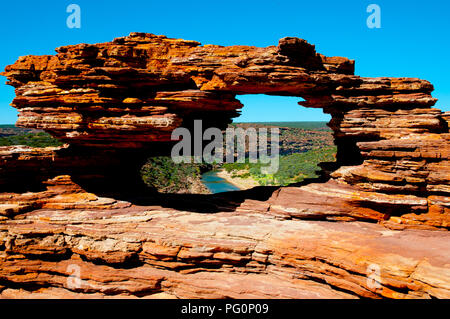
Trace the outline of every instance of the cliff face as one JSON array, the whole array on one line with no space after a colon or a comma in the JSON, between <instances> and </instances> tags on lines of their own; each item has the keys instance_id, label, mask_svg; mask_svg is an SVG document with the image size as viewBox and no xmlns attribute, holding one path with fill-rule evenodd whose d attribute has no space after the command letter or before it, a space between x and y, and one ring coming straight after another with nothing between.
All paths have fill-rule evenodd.
<instances>
[{"instance_id":1,"label":"cliff face","mask_svg":"<svg viewBox=\"0 0 450 319\"><path fill-rule=\"evenodd\" d=\"M135 33L108 43L91 45L83 44L58 48L55 56L24 56L2 73L17 90L13 104L19 111L19 126L43 129L69 145L59 148L36 149L21 147L0 148L0 251L3 265L0 273L2 294L72 296L76 294L154 296L161 292L179 297L395 297L450 297L450 243L448 236L450 205L450 115L432 107L436 101L431 95L433 87L428 81L410 78L364 78L353 75L354 62L345 58L323 56L303 39L282 38L278 45L265 48L245 46L222 47L140 33ZM337 163L323 163L323 179L307 185L275 189L259 188L240 193L219 195L145 195L137 171L150 154L170 154L170 133L178 126L190 127L194 119L202 119L204 128L211 126L224 128L243 106L235 96L259 93L303 97L303 106L321 108L332 116L331 124L338 149ZM66 283L70 265L80 267L85 286L68 287ZM367 267L373 264L381 268L381 285L374 288L367 284Z\"/></svg>"}]
</instances>

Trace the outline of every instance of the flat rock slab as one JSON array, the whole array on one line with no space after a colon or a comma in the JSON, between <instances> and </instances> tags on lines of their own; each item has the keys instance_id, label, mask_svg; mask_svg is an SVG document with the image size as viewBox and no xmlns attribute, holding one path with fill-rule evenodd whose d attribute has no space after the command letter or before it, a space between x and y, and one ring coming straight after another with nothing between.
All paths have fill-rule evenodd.
<instances>
[{"instance_id":1,"label":"flat rock slab","mask_svg":"<svg viewBox=\"0 0 450 319\"><path fill-rule=\"evenodd\" d=\"M47 297L68 298L129 297L230 298L347 298L364 297L413 298L450 298L450 234L446 231L408 229L402 230L391 230L375 223L291 220L279 218L270 213L230 212L206 214L151 207L133 207L125 209L96 211L74 210L38 210L22 215L20 219L0 221L0 254L1 262L0 277L4 286L0 296L7 298Z\"/></svg>"}]
</instances>

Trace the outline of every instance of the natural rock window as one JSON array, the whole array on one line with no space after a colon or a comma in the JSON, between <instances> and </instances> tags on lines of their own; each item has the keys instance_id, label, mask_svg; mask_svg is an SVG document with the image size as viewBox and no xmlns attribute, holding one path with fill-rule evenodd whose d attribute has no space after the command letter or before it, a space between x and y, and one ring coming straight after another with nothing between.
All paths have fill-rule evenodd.
<instances>
[{"instance_id":1,"label":"natural rock window","mask_svg":"<svg viewBox=\"0 0 450 319\"><path fill-rule=\"evenodd\" d=\"M449 114L433 107L432 83L414 78L368 78L354 75L354 61L340 57L327 57L316 52L314 46L299 38L282 38L277 45L267 47L202 45L196 42L143 33L133 33L106 43L73 45L57 48L55 55L22 57L2 73L17 91L12 105L19 110L18 126L44 130L64 143L63 147L37 148L17 146L0 148L0 294L6 296L12 292L25 297L41 295L66 297L118 295L149 296L160 293L181 298L349 298L355 297L386 298L432 297L449 298L450 153ZM223 195L167 194L149 197L140 191L146 188L139 172L149 156L170 155L172 130L201 118L207 126L225 129L242 105L238 98L245 94L265 94L302 97L302 106L321 109L332 117L330 123L337 149L336 163L323 168L328 178L313 183L284 187L259 187ZM378 289L367 284L367 271L375 262L385 274ZM75 288L65 283L74 267L78 267L82 285Z\"/></svg>"},{"instance_id":2,"label":"natural rock window","mask_svg":"<svg viewBox=\"0 0 450 319\"><path fill-rule=\"evenodd\" d=\"M1 188L21 188L20 174L31 181L27 185L54 185L56 176L66 176L83 190L112 197L135 193L144 186L139 173L149 155L168 155L171 147L171 133L174 128L188 125L195 119L203 119L204 126L225 129L243 106L236 96L246 94L266 94L304 98L303 106L318 108L331 115L330 123L337 148L337 163L323 169L331 178L326 184L308 185L299 189L282 189L277 196L277 200L293 191L300 202L273 206L297 218L302 218L304 209L308 206L307 217L396 221L399 214L404 222L417 221L436 227L447 227L447 215L427 215L431 206L447 211L445 195L448 191L448 155L442 145L448 145L448 116L437 109L431 108L437 100L430 95L434 87L427 81L410 78L364 78L353 75L354 61L339 57L327 57L315 52L314 46L299 38L282 38L278 45L265 48L245 46L201 46L198 42L134 32L130 36L116 39L112 42L93 45L83 44L58 48L56 56L29 56L21 58L3 72L17 93L12 105L19 110L18 126L43 129L70 146L46 151L27 150L27 160L7 160ZM301 202L311 196L316 202L311 209L311 201ZM328 200L317 194L317 186L325 197L337 198ZM11 150L11 154L25 151ZM36 174L35 165L41 169Z\"/></svg>"},{"instance_id":3,"label":"natural rock window","mask_svg":"<svg viewBox=\"0 0 450 319\"><path fill-rule=\"evenodd\" d=\"M210 163L203 158L201 163L196 163L192 156L189 163L174 163L170 156L150 157L142 168L141 173L143 180L152 190L164 193L180 193L205 194L248 189L258 186L285 186L302 182L306 180L316 181L327 179L326 174L322 174L319 165L330 166L335 163L336 148L333 141L332 130L327 126L330 116L323 113L321 109L307 109L297 104L303 99L296 97L286 97L261 94L257 95L241 95L237 96L243 106L238 117L233 118L233 123L228 125L228 131L223 129L221 141L225 145L227 141L227 134L232 135L236 143L246 142L241 146L244 162L238 161L238 155L237 144L233 146L232 162L227 157L227 147L223 148L218 162ZM260 152L262 148L267 148L267 154L272 155L271 147L272 141L270 131L277 129L279 144L276 170L272 173L265 173L263 167L270 165L258 159L253 162L250 158L250 151ZM200 140L190 138L191 144L201 143L202 149L212 140ZM189 151L193 151L194 145L189 145ZM208 128L203 128L202 134ZM266 117L260 116L267 113ZM268 140L264 137L267 133Z\"/></svg>"}]
</instances>

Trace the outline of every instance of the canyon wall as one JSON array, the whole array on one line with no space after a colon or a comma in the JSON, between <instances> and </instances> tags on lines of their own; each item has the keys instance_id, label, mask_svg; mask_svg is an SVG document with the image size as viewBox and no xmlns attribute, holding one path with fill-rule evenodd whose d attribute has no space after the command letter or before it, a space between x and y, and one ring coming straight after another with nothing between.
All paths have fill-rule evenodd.
<instances>
[{"instance_id":1,"label":"canyon wall","mask_svg":"<svg viewBox=\"0 0 450 319\"><path fill-rule=\"evenodd\" d=\"M170 297L353 298L357 297L422 298L450 296L450 243L448 234L450 201L450 115L434 108L433 87L428 81L412 78L365 78L354 75L354 61L339 57L327 57L316 52L314 46L299 38L282 38L277 46L266 47L201 45L197 42L140 33L133 33L108 43L74 45L57 48L54 56L24 56L2 73L17 90L12 105L19 110L18 126L42 129L67 144L63 147L39 149L20 146L0 148L0 290L3 297L53 296L62 297ZM267 94L300 97L302 106L320 108L333 117L330 123L338 150L336 162L322 164L322 177L315 181L287 187L257 188L247 191L214 195L164 195L152 193L145 189L139 177L139 169L149 155L170 154L172 130L178 127L192 127L193 120L202 119L204 127L225 128L244 106L239 101L239 94ZM374 265L382 270L378 285L369 284L367 271ZM77 285L69 285L73 268L78 270L81 280Z\"/></svg>"}]
</instances>

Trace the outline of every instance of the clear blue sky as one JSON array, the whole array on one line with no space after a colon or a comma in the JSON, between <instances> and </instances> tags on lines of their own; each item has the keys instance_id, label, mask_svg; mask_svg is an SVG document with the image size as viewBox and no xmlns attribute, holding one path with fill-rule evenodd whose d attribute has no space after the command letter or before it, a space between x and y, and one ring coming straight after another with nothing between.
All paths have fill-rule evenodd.
<instances>
[{"instance_id":1,"label":"clear blue sky","mask_svg":"<svg viewBox=\"0 0 450 319\"><path fill-rule=\"evenodd\" d=\"M297 36L315 44L318 52L330 56L345 56L356 60L356 74L363 76L399 76L418 77L431 81L435 87L434 97L440 98L437 107L450 111L450 43L449 39L450 25L450 1L442 0L417 1L413 0L327 1L237 0L215 1L195 0L191 1L113 0L43 0L39 1L0 1L0 24L2 47L0 51L0 69L13 62L20 56L31 54L54 54L54 47L71 44L106 42L134 31L146 32L199 41L203 44L233 45L238 44L261 46L277 45L279 39L286 36ZM297 99L259 96L240 96L241 101L246 105L239 121L271 121L322 120L327 119L320 110L304 108L296 105ZM4 85L5 77L0 78L0 123L15 123L17 113L9 104L14 96L14 88ZM66 7L72 3L80 5L82 12L82 29L69 29L66 25ZM365 23L369 14L365 10L371 2L381 6L381 29L369 29Z\"/></svg>"}]
</instances>

